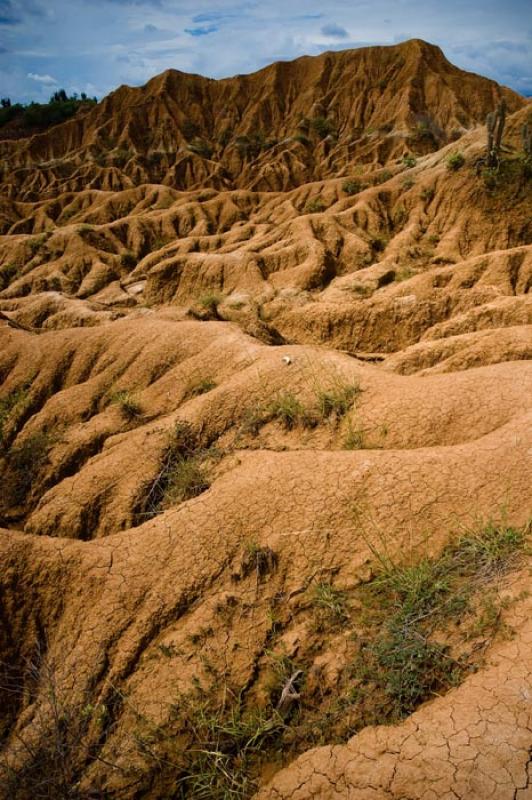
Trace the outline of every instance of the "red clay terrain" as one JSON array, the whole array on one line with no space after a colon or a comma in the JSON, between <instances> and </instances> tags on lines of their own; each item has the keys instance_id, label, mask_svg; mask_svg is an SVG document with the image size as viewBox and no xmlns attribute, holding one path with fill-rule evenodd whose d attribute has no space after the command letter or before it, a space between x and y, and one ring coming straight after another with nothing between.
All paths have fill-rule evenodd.
<instances>
[{"instance_id":1,"label":"red clay terrain","mask_svg":"<svg viewBox=\"0 0 532 800\"><path fill-rule=\"evenodd\" d=\"M529 594L532 503L532 189L531 102L487 79L457 69L433 46L417 40L394 46L330 53L272 65L254 74L217 81L169 70L141 88L122 87L86 112L30 138L0 141L0 749L0 799L255 800L525 800L532 798L532 606ZM489 164L485 118L503 102L507 110L496 163Z\"/></svg>"}]
</instances>

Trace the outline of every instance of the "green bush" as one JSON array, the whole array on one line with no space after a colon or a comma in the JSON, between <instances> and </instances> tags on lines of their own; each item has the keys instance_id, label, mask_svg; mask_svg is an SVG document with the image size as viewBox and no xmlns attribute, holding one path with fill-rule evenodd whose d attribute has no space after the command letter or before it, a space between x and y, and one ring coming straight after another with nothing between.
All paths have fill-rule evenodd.
<instances>
[{"instance_id":1,"label":"green bush","mask_svg":"<svg viewBox=\"0 0 532 800\"><path fill-rule=\"evenodd\" d=\"M360 192L363 188L363 184L357 180L350 179L345 181L342 185L342 189L347 195L351 196L356 194Z\"/></svg>"},{"instance_id":2,"label":"green bush","mask_svg":"<svg viewBox=\"0 0 532 800\"><path fill-rule=\"evenodd\" d=\"M449 155L446 160L447 169L450 171L458 171L465 163L465 158L462 153L458 152Z\"/></svg>"},{"instance_id":3,"label":"green bush","mask_svg":"<svg viewBox=\"0 0 532 800\"><path fill-rule=\"evenodd\" d=\"M318 135L320 139L323 139L330 135L335 136L336 134L336 127L333 121L323 117L315 117L309 121L310 128Z\"/></svg>"},{"instance_id":4,"label":"green bush","mask_svg":"<svg viewBox=\"0 0 532 800\"><path fill-rule=\"evenodd\" d=\"M406 168L413 168L417 163L416 158L412 155L410 154L406 154L403 158L403 163Z\"/></svg>"},{"instance_id":5,"label":"green bush","mask_svg":"<svg viewBox=\"0 0 532 800\"><path fill-rule=\"evenodd\" d=\"M308 202L305 207L305 213L319 213L323 212L328 208L322 198L318 197L318 198L313 199Z\"/></svg>"}]
</instances>

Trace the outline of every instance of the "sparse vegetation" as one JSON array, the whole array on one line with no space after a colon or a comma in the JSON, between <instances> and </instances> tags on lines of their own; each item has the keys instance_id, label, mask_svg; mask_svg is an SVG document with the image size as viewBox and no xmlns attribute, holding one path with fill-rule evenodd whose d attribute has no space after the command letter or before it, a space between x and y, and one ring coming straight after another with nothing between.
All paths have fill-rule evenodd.
<instances>
[{"instance_id":1,"label":"sparse vegetation","mask_svg":"<svg viewBox=\"0 0 532 800\"><path fill-rule=\"evenodd\" d=\"M313 585L311 593L311 602L315 610L315 621L317 629L321 631L332 626L345 623L349 618L347 608L347 599L346 594L335 587L329 582L325 581L321 581Z\"/></svg>"},{"instance_id":2,"label":"sparse vegetation","mask_svg":"<svg viewBox=\"0 0 532 800\"><path fill-rule=\"evenodd\" d=\"M378 575L361 590L360 597L365 609L365 630L359 637L359 653L353 665L353 678L360 682L356 695L365 708L365 724L400 719L409 714L426 699L456 684L474 668L473 653L461 648L456 653L441 635L447 624L461 625L463 643L470 640L470 630L478 625L478 608L485 595L487 582L496 580L519 564L532 526L515 528L504 525L489 524L476 531L467 531L446 547L439 557L421 559L410 564L395 564L385 552L374 551L380 566ZM488 614L482 612L483 635L487 633L490 617L495 626L498 621L498 614L492 611Z\"/></svg>"},{"instance_id":3,"label":"sparse vegetation","mask_svg":"<svg viewBox=\"0 0 532 800\"><path fill-rule=\"evenodd\" d=\"M320 139L325 139L328 135L336 136L336 126L332 120L320 116L314 118L309 121L310 129L316 133Z\"/></svg>"},{"instance_id":4,"label":"sparse vegetation","mask_svg":"<svg viewBox=\"0 0 532 800\"><path fill-rule=\"evenodd\" d=\"M207 159L211 159L214 151L212 145L204 139L198 137L194 137L188 145L188 149L195 154L203 158Z\"/></svg>"},{"instance_id":5,"label":"sparse vegetation","mask_svg":"<svg viewBox=\"0 0 532 800\"><path fill-rule=\"evenodd\" d=\"M458 171L465 163L465 158L462 153L456 152L449 155L446 160L447 169L450 171Z\"/></svg>"},{"instance_id":6,"label":"sparse vegetation","mask_svg":"<svg viewBox=\"0 0 532 800\"><path fill-rule=\"evenodd\" d=\"M187 397L195 397L209 392L217 386L216 382L212 378L206 377L190 384L187 393Z\"/></svg>"},{"instance_id":7,"label":"sparse vegetation","mask_svg":"<svg viewBox=\"0 0 532 800\"><path fill-rule=\"evenodd\" d=\"M361 391L359 385L355 383L347 383L339 382L331 388L318 391L317 396L319 418L326 419L333 417L338 419L344 416L350 409L354 401Z\"/></svg>"},{"instance_id":8,"label":"sparse vegetation","mask_svg":"<svg viewBox=\"0 0 532 800\"><path fill-rule=\"evenodd\" d=\"M188 423L177 422L170 434L167 445L162 456L159 472L142 493L136 505L135 515L142 521L159 513L172 506L199 495L209 488L210 484L207 472L207 461L216 455L211 451L207 450L201 446L196 433Z\"/></svg>"},{"instance_id":9,"label":"sparse vegetation","mask_svg":"<svg viewBox=\"0 0 532 800\"><path fill-rule=\"evenodd\" d=\"M27 382L0 399L0 456L6 446L8 426L13 415L25 405L28 396L29 382Z\"/></svg>"},{"instance_id":10,"label":"sparse vegetation","mask_svg":"<svg viewBox=\"0 0 532 800\"><path fill-rule=\"evenodd\" d=\"M377 185L384 183L390 180L393 176L392 172L386 169L384 169L375 176L374 180L374 184Z\"/></svg>"},{"instance_id":11,"label":"sparse vegetation","mask_svg":"<svg viewBox=\"0 0 532 800\"><path fill-rule=\"evenodd\" d=\"M111 402L119 407L121 414L130 422L139 418L142 414L142 408L140 404L133 394L128 390L125 389L117 391L111 395Z\"/></svg>"},{"instance_id":12,"label":"sparse vegetation","mask_svg":"<svg viewBox=\"0 0 532 800\"><path fill-rule=\"evenodd\" d=\"M17 277L19 272L19 268L16 264L12 263L5 263L0 269L0 291L8 287L13 280Z\"/></svg>"},{"instance_id":13,"label":"sparse vegetation","mask_svg":"<svg viewBox=\"0 0 532 800\"><path fill-rule=\"evenodd\" d=\"M435 191L434 187L424 187L420 193L421 199L425 202L430 202L434 199Z\"/></svg>"},{"instance_id":14,"label":"sparse vegetation","mask_svg":"<svg viewBox=\"0 0 532 800\"><path fill-rule=\"evenodd\" d=\"M243 800L250 797L257 788L257 769L261 762L261 754L268 745L277 739L285 726L283 716L274 710L245 710L239 697L229 695L225 704L215 704L212 700L201 697L199 691L197 697L182 701L179 705L179 711L185 718L185 734L190 742L184 754L185 763L176 782L180 798L203 798L211 800Z\"/></svg>"},{"instance_id":15,"label":"sparse vegetation","mask_svg":"<svg viewBox=\"0 0 532 800\"><path fill-rule=\"evenodd\" d=\"M373 236L370 241L370 245L371 249L375 252L383 252L386 248L388 242L386 238L382 236Z\"/></svg>"},{"instance_id":16,"label":"sparse vegetation","mask_svg":"<svg viewBox=\"0 0 532 800\"><path fill-rule=\"evenodd\" d=\"M306 204L305 209L305 213L319 213L323 212L328 208L322 198L318 197L311 200Z\"/></svg>"},{"instance_id":17,"label":"sparse vegetation","mask_svg":"<svg viewBox=\"0 0 532 800\"><path fill-rule=\"evenodd\" d=\"M282 391L275 396L266 407L267 418L274 419L278 421L285 429L291 430L298 425L302 425L305 427L311 427L316 424L315 418L307 407L306 408L296 395L288 391Z\"/></svg>"},{"instance_id":18,"label":"sparse vegetation","mask_svg":"<svg viewBox=\"0 0 532 800\"><path fill-rule=\"evenodd\" d=\"M353 427L351 423L348 426L347 432L344 439L343 447L347 450L359 450L365 448L365 431L359 427Z\"/></svg>"},{"instance_id":19,"label":"sparse vegetation","mask_svg":"<svg viewBox=\"0 0 532 800\"><path fill-rule=\"evenodd\" d=\"M342 189L347 195L351 196L356 194L360 192L364 188L362 182L354 179L346 180L342 185Z\"/></svg>"},{"instance_id":20,"label":"sparse vegetation","mask_svg":"<svg viewBox=\"0 0 532 800\"><path fill-rule=\"evenodd\" d=\"M122 254L120 258L120 263L122 267L127 270L134 269L137 263L137 260L132 252L128 251Z\"/></svg>"},{"instance_id":21,"label":"sparse vegetation","mask_svg":"<svg viewBox=\"0 0 532 800\"><path fill-rule=\"evenodd\" d=\"M403 158L402 162L405 167L409 169L410 168L414 168L412 167L416 166L417 162L416 158L411 154L406 154Z\"/></svg>"},{"instance_id":22,"label":"sparse vegetation","mask_svg":"<svg viewBox=\"0 0 532 800\"><path fill-rule=\"evenodd\" d=\"M48 461L48 454L55 440L54 434L41 430L24 436L19 443L11 446L6 454L7 470L4 475L3 486L6 498L9 498L10 505L23 505L41 471Z\"/></svg>"}]
</instances>

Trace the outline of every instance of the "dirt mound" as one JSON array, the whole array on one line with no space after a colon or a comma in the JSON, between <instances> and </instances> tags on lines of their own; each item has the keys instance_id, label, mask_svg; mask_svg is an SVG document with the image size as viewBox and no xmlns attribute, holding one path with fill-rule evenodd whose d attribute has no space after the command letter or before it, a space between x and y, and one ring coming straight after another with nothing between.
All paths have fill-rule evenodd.
<instances>
[{"instance_id":1,"label":"dirt mound","mask_svg":"<svg viewBox=\"0 0 532 800\"><path fill-rule=\"evenodd\" d=\"M139 89L122 87L88 112L31 139L0 143L3 167L0 207L0 609L0 796L1 800L160 798L437 798L526 800L529 785L530 603L526 589L530 566L532 341L532 169L522 133L531 105L511 91L452 67L437 48L416 40L395 46L334 53L273 65L252 75L216 81L169 71ZM499 164L487 167L484 116L503 98L509 107Z\"/></svg>"}]
</instances>

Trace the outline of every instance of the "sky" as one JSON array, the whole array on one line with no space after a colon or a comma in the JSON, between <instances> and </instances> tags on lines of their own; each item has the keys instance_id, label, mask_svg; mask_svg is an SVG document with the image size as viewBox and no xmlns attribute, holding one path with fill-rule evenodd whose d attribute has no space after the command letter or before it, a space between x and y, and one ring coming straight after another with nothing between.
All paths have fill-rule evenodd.
<instances>
[{"instance_id":1,"label":"sky","mask_svg":"<svg viewBox=\"0 0 532 800\"><path fill-rule=\"evenodd\" d=\"M320 0L249 0L242 2L227 0L0 0L0 97L9 97L14 101L46 101L57 88L101 98L121 84L140 85L165 69L172 68L216 78L251 72L277 60L288 60L306 54L378 44L391 44L417 37L439 45L449 60L460 67L492 78L528 96L532 96L532 0Z\"/></svg>"}]
</instances>

